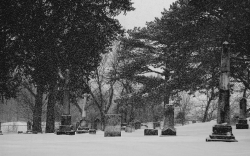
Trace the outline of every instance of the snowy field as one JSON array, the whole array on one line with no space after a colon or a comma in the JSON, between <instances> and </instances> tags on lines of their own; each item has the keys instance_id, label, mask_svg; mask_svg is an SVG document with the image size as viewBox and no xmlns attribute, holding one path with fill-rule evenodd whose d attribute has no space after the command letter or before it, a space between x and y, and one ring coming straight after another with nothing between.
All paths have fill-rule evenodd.
<instances>
[{"instance_id":1,"label":"snowy field","mask_svg":"<svg viewBox=\"0 0 250 156\"><path fill-rule=\"evenodd\" d=\"M98 131L96 135L86 134L77 134L73 136L49 134L5 134L0 137L0 156L232 156L250 156L250 129L242 130L236 130L234 125L233 128L233 133L238 141L239 142L205 142L205 140L212 131L212 126L215 125L215 121L205 123L199 123L182 126L177 127L177 136L168 137L152 136L143 136L143 130L137 130L132 133L128 133L122 132L122 137L104 137L103 132Z\"/></svg>"}]
</instances>

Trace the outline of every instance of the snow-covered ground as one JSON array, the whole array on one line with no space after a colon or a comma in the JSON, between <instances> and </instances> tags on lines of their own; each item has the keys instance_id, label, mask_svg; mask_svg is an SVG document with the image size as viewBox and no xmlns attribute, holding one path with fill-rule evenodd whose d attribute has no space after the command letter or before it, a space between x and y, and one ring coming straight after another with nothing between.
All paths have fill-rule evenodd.
<instances>
[{"instance_id":1,"label":"snow-covered ground","mask_svg":"<svg viewBox=\"0 0 250 156\"><path fill-rule=\"evenodd\" d=\"M212 131L212 126L216 124L215 121L205 123L199 123L182 126L177 127L177 136L168 137L152 136L143 136L143 130L137 130L132 133L128 133L122 132L122 137L104 137L103 132L98 131L96 135L86 134L77 134L73 136L49 134L5 134L0 137L0 156L232 156L250 156L250 129L240 130L236 130L234 125L233 128L233 133L238 141L239 142L205 142L205 140Z\"/></svg>"}]
</instances>

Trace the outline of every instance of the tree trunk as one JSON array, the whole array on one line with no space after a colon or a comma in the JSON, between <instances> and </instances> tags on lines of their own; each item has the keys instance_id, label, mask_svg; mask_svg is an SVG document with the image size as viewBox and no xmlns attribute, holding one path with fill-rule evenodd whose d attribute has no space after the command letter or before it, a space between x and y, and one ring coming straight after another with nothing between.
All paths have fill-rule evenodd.
<instances>
[{"instance_id":1,"label":"tree trunk","mask_svg":"<svg viewBox=\"0 0 250 156\"><path fill-rule=\"evenodd\" d=\"M102 111L101 114L101 119L102 129L104 132L105 128L105 115Z\"/></svg>"},{"instance_id":2,"label":"tree trunk","mask_svg":"<svg viewBox=\"0 0 250 156\"><path fill-rule=\"evenodd\" d=\"M132 104L130 112L129 122L132 122L134 119L134 104Z\"/></svg>"},{"instance_id":3,"label":"tree trunk","mask_svg":"<svg viewBox=\"0 0 250 156\"><path fill-rule=\"evenodd\" d=\"M35 104L33 114L33 125L32 130L38 132L42 132L41 121L42 111L43 99L43 95L44 89L42 85L37 85L37 94L35 100Z\"/></svg>"},{"instance_id":4,"label":"tree trunk","mask_svg":"<svg viewBox=\"0 0 250 156\"><path fill-rule=\"evenodd\" d=\"M209 111L210 104L212 100L208 99L210 100L208 101L206 107L202 121L202 122L206 122L208 114L208 109Z\"/></svg>"},{"instance_id":5,"label":"tree trunk","mask_svg":"<svg viewBox=\"0 0 250 156\"><path fill-rule=\"evenodd\" d=\"M56 85L52 84L48 98L47 110L46 119L46 133L54 133L55 125L54 126L55 122L55 112L56 96Z\"/></svg>"}]
</instances>

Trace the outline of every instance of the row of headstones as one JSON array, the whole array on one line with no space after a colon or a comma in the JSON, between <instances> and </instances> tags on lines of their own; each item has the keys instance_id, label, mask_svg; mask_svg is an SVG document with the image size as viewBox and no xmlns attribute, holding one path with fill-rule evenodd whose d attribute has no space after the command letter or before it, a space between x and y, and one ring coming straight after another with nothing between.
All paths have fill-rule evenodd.
<instances>
[{"instance_id":1,"label":"row of headstones","mask_svg":"<svg viewBox=\"0 0 250 156\"><path fill-rule=\"evenodd\" d=\"M121 136L121 131L123 130L126 132L132 132L136 129L140 129L141 123L139 122L132 123L134 122L132 122L127 125L122 125L121 122L121 115L117 114L107 114L105 120L105 129L104 136ZM240 100L240 117L237 124L236 125L236 129L248 129L249 125L247 124L246 115L249 110L250 109L247 110L246 98L244 98ZM79 125L77 130L76 133L80 134L83 133L96 134L96 130L94 129L90 129L86 127ZM176 135L176 130L173 128L162 129L162 134L160 135ZM156 129L144 129L144 135L158 135L158 130ZM58 135L63 134L66 132L70 134L75 134L75 131L73 130L72 126L64 126L65 129L62 134L57 132ZM31 122L27 122L27 129L26 134L33 134L36 132L32 132L32 126ZM230 131L231 133L231 128L226 127L226 131ZM0 135L2 135L3 134L1 130L1 122L0 124ZM212 129L217 132L217 126ZM86 124L84 120L83 120L81 124L85 125ZM19 134L24 132L18 131L18 132ZM66 125L68 124L64 123L62 124ZM64 119L66 120L64 121L70 121L68 120Z\"/></svg>"},{"instance_id":2,"label":"row of headstones","mask_svg":"<svg viewBox=\"0 0 250 156\"><path fill-rule=\"evenodd\" d=\"M121 125L121 115L119 114L107 114L105 120L105 125L104 136L107 137L112 137L121 136L121 132L123 129L126 133L127 132L131 133L135 131L135 129L140 129L141 125L141 123L139 122L133 123L135 122L131 122L127 125ZM172 128L165 128L167 129L163 129L161 135L176 135L176 130ZM158 137L158 129L144 129L144 134L145 136L150 135L157 135ZM160 123L155 123L154 128L156 127L160 127L159 124Z\"/></svg>"}]
</instances>

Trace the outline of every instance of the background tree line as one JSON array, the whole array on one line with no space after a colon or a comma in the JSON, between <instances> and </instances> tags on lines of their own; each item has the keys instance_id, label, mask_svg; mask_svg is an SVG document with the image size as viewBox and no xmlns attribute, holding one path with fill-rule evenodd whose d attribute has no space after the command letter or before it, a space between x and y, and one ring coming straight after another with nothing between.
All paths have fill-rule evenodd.
<instances>
[{"instance_id":1,"label":"background tree line","mask_svg":"<svg viewBox=\"0 0 250 156\"><path fill-rule=\"evenodd\" d=\"M177 117L183 120L189 111L194 112L200 111L198 119L204 122L215 118L215 113L217 104L220 70L220 63L222 44L225 41L229 42L231 55L231 93L235 93L241 90L241 97L247 97L246 94L249 88L249 34L248 36L250 26L249 23L250 14L249 9L249 0L241 1L225 0L219 1L197 0L178 0L171 5L169 10L164 10L161 17L147 23L145 28L136 28L127 31L127 36L121 38L121 48L118 59L120 60L121 68L117 79L123 79L130 82L131 84L136 83L141 85L140 92L148 97L152 97L156 95L155 99L160 99L164 101L163 108L166 104L173 103L180 108ZM203 95L203 102L201 101L191 107L187 106L187 98L181 95L183 91L192 96ZM129 98L122 101L124 102L133 99L133 95ZM154 106L162 102L154 102ZM147 75L158 75L153 77ZM147 105L151 102L147 100ZM232 96L232 104L234 100ZM192 101L188 105L192 105Z\"/></svg>"}]
</instances>

